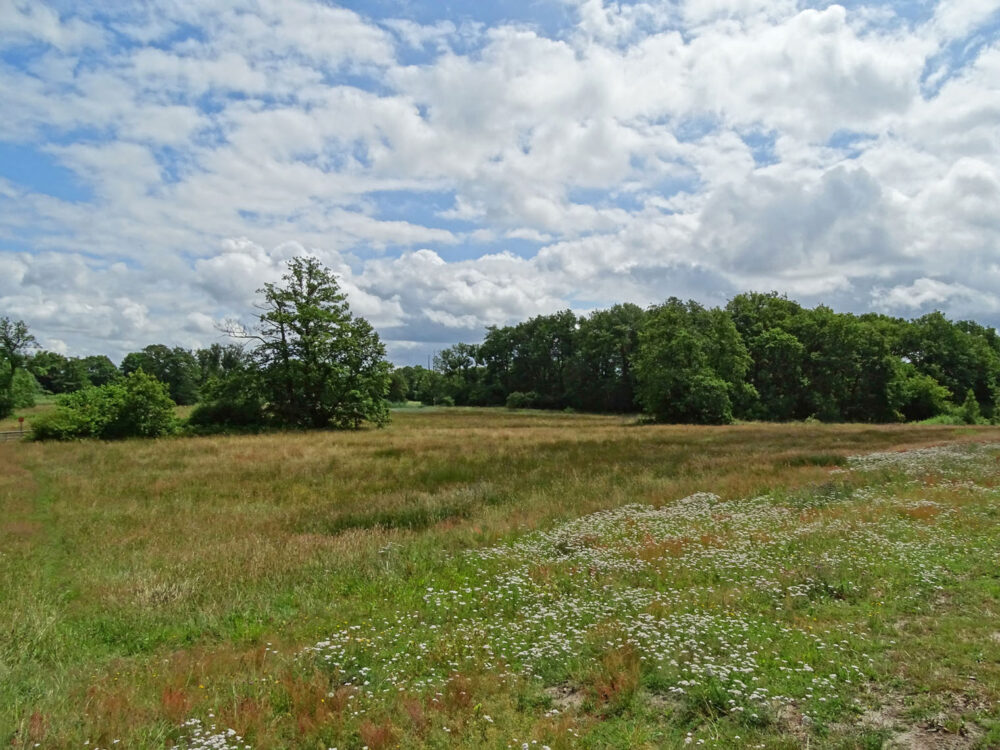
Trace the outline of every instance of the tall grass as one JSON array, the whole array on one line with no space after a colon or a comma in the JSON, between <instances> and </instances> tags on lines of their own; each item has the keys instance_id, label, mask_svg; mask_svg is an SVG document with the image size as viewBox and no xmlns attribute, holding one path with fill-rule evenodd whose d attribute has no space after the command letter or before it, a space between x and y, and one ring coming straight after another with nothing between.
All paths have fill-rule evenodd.
<instances>
[{"instance_id":1,"label":"tall grass","mask_svg":"<svg viewBox=\"0 0 1000 750\"><path fill-rule=\"evenodd\" d=\"M995 596L982 562L948 548L939 558L957 574L938 583L951 599L934 610L925 600L901 595L911 578L895 557L876 571L822 562L849 545L851 524L882 523L900 545L916 544L943 516L915 502L931 498L964 524L949 530L995 556L990 462L934 465L917 478L894 466L852 470L847 455L940 444L994 441L996 429L917 426L742 425L730 427L638 427L621 418L456 409L397 412L388 430L93 443L0 445L0 742L15 747L78 747L198 745L229 726L253 747L506 746L534 740L556 746L668 746L740 735L772 747L859 741L881 729L848 730L856 705L881 680L936 687L949 720L971 723L949 703L958 685L907 659L904 674L891 668L889 634L920 621L905 642L926 648L930 631L985 633L987 618L963 615L966 605ZM692 702L668 690L675 673L652 668L630 617L683 624L682 609L713 611L713 635L754 648L793 626L797 632L850 625L852 649L867 640L870 653L852 687L831 691L831 707L803 717L804 681L794 701L759 713L759 725L743 720L711 684ZM545 557L512 560L488 552L595 513L633 505L670 509L680 497L714 492L719 509L681 531L636 537L639 550L620 544L646 516L621 515L621 523ZM657 599L594 624L575 653L534 662L501 633L523 630L518 618L543 597L593 613L631 589L657 591ZM739 550L747 542L785 546L788 564L781 583L810 591L806 602L759 595L752 580L677 566L706 549ZM996 700L983 663L954 644L940 643L941 663L980 674L975 699ZM763 514L782 507L783 525L728 529L726 518L757 497ZM303 650L332 636L352 638L337 670ZM807 657L826 642L803 639L781 645L783 656ZM439 606L427 593L476 589L459 602ZM646 561L637 568L588 568L619 557ZM376 692L363 676L376 673L401 685ZM986 710L968 736L990 737ZM825 523L804 543L794 527ZM490 598L507 581L512 600ZM509 583L523 564L527 583ZM563 632L541 628L538 639Z\"/></svg>"}]
</instances>

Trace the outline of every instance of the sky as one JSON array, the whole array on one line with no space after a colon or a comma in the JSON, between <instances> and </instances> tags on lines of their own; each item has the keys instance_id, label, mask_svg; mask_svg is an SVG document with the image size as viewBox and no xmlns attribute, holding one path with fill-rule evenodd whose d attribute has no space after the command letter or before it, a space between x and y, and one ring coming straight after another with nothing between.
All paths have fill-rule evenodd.
<instances>
[{"instance_id":1,"label":"sky","mask_svg":"<svg viewBox=\"0 0 1000 750\"><path fill-rule=\"evenodd\" d=\"M396 364L425 363L429 354L459 341L478 342L488 327L570 308L582 314L620 302L648 305L676 296L718 306L739 292L776 290L805 304L914 317L933 310L1000 326L1000 0L956 0L834 4L785 0L597 1L593 0L353 0L339 4L306 0L157 0L80 3L73 0L0 0L0 314L25 320L43 347L71 355L108 354L114 359L154 342L193 348L224 340L217 327L224 318L250 319L262 284L279 279L288 257L312 254L336 272L353 310L375 324Z\"/></svg>"}]
</instances>

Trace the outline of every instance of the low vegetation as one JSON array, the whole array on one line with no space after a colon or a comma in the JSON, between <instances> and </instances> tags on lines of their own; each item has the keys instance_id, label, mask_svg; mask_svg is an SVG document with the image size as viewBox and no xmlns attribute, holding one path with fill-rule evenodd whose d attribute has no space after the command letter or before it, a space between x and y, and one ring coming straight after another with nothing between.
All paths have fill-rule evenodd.
<instances>
[{"instance_id":1,"label":"low vegetation","mask_svg":"<svg viewBox=\"0 0 1000 750\"><path fill-rule=\"evenodd\" d=\"M999 430L984 426L745 425L730 427L638 427L622 418L477 409L401 410L388 429L115 442L0 444L0 743L14 748L145 747L167 748L610 747L996 747L1000 742L1000 588L996 574L1000 541Z\"/></svg>"},{"instance_id":2,"label":"low vegetation","mask_svg":"<svg viewBox=\"0 0 1000 750\"><path fill-rule=\"evenodd\" d=\"M121 380L98 387L90 387L58 397L55 408L32 420L32 436L38 440L71 440L80 438L121 439L131 437L155 438L170 434L176 429L177 422L174 416L175 403L171 400L165 385L155 378L138 369Z\"/></svg>"}]
</instances>

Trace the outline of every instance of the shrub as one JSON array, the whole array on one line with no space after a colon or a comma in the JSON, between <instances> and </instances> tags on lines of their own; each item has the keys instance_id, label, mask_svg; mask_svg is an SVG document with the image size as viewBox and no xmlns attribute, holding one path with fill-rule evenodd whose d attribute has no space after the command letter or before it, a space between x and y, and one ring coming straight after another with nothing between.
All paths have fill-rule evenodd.
<instances>
[{"instance_id":1,"label":"shrub","mask_svg":"<svg viewBox=\"0 0 1000 750\"><path fill-rule=\"evenodd\" d=\"M531 391L526 393L518 391L514 391L508 395L505 404L508 409L521 409L537 407L540 398L538 393Z\"/></svg>"},{"instance_id":2,"label":"shrub","mask_svg":"<svg viewBox=\"0 0 1000 750\"><path fill-rule=\"evenodd\" d=\"M140 370L132 373L120 383L112 383L98 388L92 387L60 396L56 408L33 422L33 437L38 440L67 440L87 438L120 439L131 437L158 437L174 431L176 421L173 415L174 403L169 397L166 386Z\"/></svg>"},{"instance_id":3,"label":"shrub","mask_svg":"<svg viewBox=\"0 0 1000 750\"><path fill-rule=\"evenodd\" d=\"M188 420L187 425L190 431L199 434L223 432L257 432L267 427L267 419L258 381L251 370L237 370L223 378L210 380L203 388L206 400L195 408Z\"/></svg>"},{"instance_id":4,"label":"shrub","mask_svg":"<svg viewBox=\"0 0 1000 750\"><path fill-rule=\"evenodd\" d=\"M911 363L899 363L894 378L886 385L886 396L889 408L901 419L907 421L920 421L948 413L952 395L950 391L929 375L919 372Z\"/></svg>"},{"instance_id":5,"label":"shrub","mask_svg":"<svg viewBox=\"0 0 1000 750\"><path fill-rule=\"evenodd\" d=\"M964 420L958 414L949 412L937 415L933 417L920 421L919 424L926 425L950 425L955 426L965 424Z\"/></svg>"},{"instance_id":6,"label":"shrub","mask_svg":"<svg viewBox=\"0 0 1000 750\"><path fill-rule=\"evenodd\" d=\"M235 431L256 431L265 428L265 419L259 403L231 401L215 401L201 404L192 411L187 423L193 432L200 433Z\"/></svg>"},{"instance_id":7,"label":"shrub","mask_svg":"<svg viewBox=\"0 0 1000 750\"><path fill-rule=\"evenodd\" d=\"M728 384L720 378L704 374L697 374L690 381L688 387L681 400L680 411L687 421L699 424L730 424L734 420Z\"/></svg>"},{"instance_id":8,"label":"shrub","mask_svg":"<svg viewBox=\"0 0 1000 750\"><path fill-rule=\"evenodd\" d=\"M170 397L167 385L139 370L128 376L121 387L123 396L120 407L108 423L102 435L104 439L112 439L132 437L158 437L173 432L177 426L174 411L175 403Z\"/></svg>"},{"instance_id":9,"label":"shrub","mask_svg":"<svg viewBox=\"0 0 1000 750\"><path fill-rule=\"evenodd\" d=\"M99 433L97 427L84 412L68 408L61 404L54 409L40 416L32 421L32 437L37 440L70 440L89 437L97 437Z\"/></svg>"},{"instance_id":10,"label":"shrub","mask_svg":"<svg viewBox=\"0 0 1000 750\"><path fill-rule=\"evenodd\" d=\"M965 424L976 424L982 421L980 406L972 389L968 389L965 400L959 411L959 415Z\"/></svg>"}]
</instances>

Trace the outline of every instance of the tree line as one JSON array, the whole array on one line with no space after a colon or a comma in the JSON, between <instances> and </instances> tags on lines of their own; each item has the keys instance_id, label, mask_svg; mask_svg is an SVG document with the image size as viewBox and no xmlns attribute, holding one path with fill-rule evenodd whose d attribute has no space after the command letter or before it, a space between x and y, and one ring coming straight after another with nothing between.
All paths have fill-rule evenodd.
<instances>
[{"instance_id":1,"label":"tree line","mask_svg":"<svg viewBox=\"0 0 1000 750\"><path fill-rule=\"evenodd\" d=\"M172 400L179 405L192 405L198 403L205 387L212 379L226 376L244 365L248 356L242 345L213 343L210 347L192 350L159 344L149 345L141 350L127 354L118 367L105 355L74 357L43 350L28 354L24 357L23 372L35 381L31 388L34 394L69 394L91 387L99 387L122 380L140 369L165 384Z\"/></svg>"},{"instance_id":2,"label":"tree line","mask_svg":"<svg viewBox=\"0 0 1000 750\"><path fill-rule=\"evenodd\" d=\"M379 336L365 319L352 315L333 273L313 258L295 258L280 283L264 285L262 305L251 326L231 322L226 329L234 342L193 350L156 344L126 355L118 368L104 355L75 358L37 349L24 323L0 317L0 417L30 404L38 393L60 394L57 408L34 423L36 436L62 438L164 434L177 428L173 405L196 405L185 426L192 432L384 425L390 402L573 410L614 413L640 413L658 422L720 424L741 420L886 422L931 420L958 422L1000 421L1000 338L995 330L970 321L951 321L938 311L912 320L881 315L837 313L825 306L807 308L777 293L745 293L714 309L675 298L646 309L626 303L580 316L568 310L507 326L489 327L481 344L460 343L436 353L432 367L390 367Z\"/></svg>"},{"instance_id":3,"label":"tree line","mask_svg":"<svg viewBox=\"0 0 1000 750\"><path fill-rule=\"evenodd\" d=\"M860 315L838 313L825 306L807 308L777 293L744 293L732 298L724 308L710 308L673 298L647 309L625 303L581 317L568 310L507 326L488 328L482 344L459 344L437 353L431 370L420 366L399 368L391 375L390 398L431 404L486 405L624 413L642 412L653 421L714 424L743 420L786 421L812 419L829 422L970 421L997 420L1000 397L1000 338L995 330L971 321L951 321L939 311L911 320L872 313Z\"/></svg>"}]
</instances>

